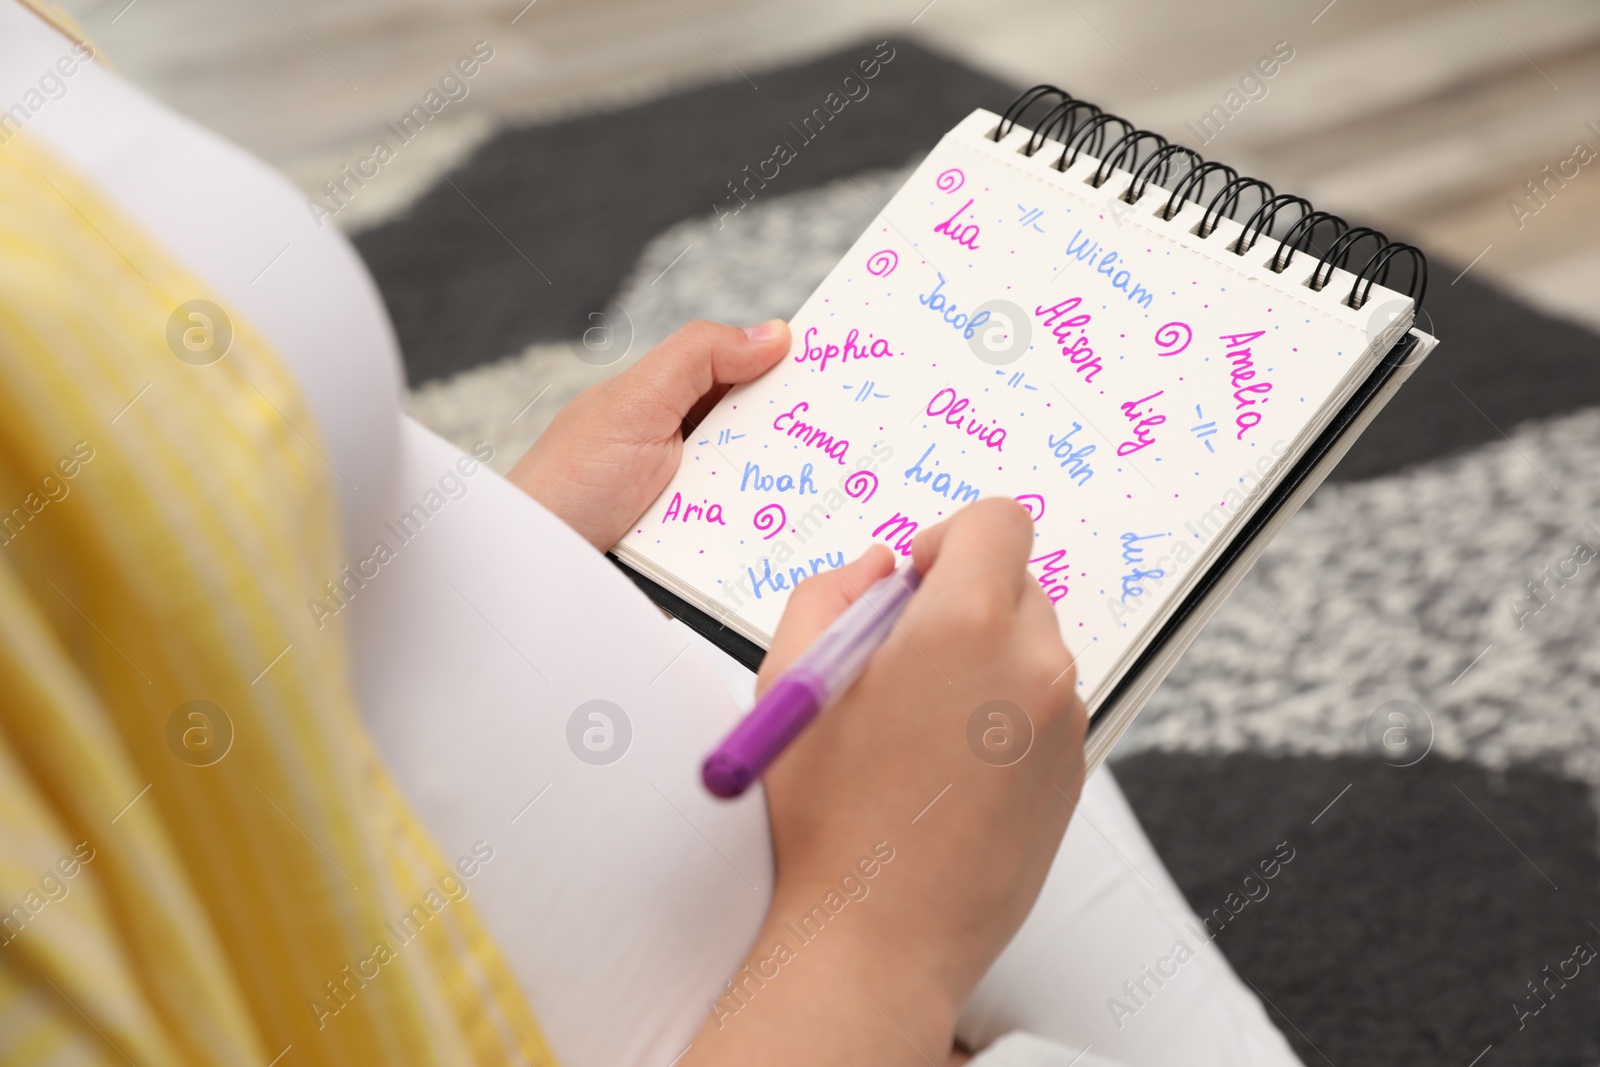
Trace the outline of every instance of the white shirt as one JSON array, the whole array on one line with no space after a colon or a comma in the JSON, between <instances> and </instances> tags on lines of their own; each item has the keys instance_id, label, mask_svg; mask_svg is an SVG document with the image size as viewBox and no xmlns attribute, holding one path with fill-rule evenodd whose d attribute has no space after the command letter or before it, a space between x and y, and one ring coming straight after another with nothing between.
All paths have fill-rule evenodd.
<instances>
[{"instance_id":1,"label":"white shirt","mask_svg":"<svg viewBox=\"0 0 1600 1067\"><path fill-rule=\"evenodd\" d=\"M0 107L8 116L0 135L21 128L47 145L211 289L203 297L248 320L269 340L294 374L316 420L321 447L330 462L347 548L354 550L379 514L393 479L404 379L394 332L376 287L351 245L330 222L317 227L302 195L280 175L237 147L165 107L94 61L81 59L77 45L20 3L0 2Z\"/></svg>"}]
</instances>

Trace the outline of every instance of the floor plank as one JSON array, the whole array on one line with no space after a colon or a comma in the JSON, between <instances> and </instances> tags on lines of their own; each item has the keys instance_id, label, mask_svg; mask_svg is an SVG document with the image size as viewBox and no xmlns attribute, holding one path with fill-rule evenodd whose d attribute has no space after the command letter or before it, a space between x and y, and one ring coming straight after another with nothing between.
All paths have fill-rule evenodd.
<instances>
[{"instance_id":1,"label":"floor plank","mask_svg":"<svg viewBox=\"0 0 1600 1067\"><path fill-rule=\"evenodd\" d=\"M1590 0L1332 0L1218 0L1201 10L1180 0L995 0L822 0L756 5L720 0L294 0L67 0L66 5L126 74L163 99L270 160L309 191L367 146L385 121L408 110L475 41L488 41L496 55L424 147L389 169L384 187L340 223L363 226L408 202L501 121L531 121L635 100L678 85L711 79L759 79L761 70L874 35L910 35L986 71L1023 83L1052 80L1169 135L1194 142L1184 125L1208 110L1277 41L1287 41L1295 56L1204 150L1327 205L1421 241L1451 275L1490 246L1474 270L1550 307L1600 325L1600 310L1572 277L1594 279L1600 254L1600 179L1586 169L1519 230L1505 202L1544 166L1569 157L1578 139L1600 152L1600 82L1600 8Z\"/></svg>"}]
</instances>

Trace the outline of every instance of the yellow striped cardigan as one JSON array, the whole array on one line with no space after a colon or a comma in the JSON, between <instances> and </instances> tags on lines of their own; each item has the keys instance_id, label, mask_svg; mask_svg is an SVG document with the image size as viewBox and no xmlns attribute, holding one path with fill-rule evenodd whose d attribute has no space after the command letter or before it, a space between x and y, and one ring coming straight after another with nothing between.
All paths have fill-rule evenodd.
<instances>
[{"instance_id":1,"label":"yellow striped cardigan","mask_svg":"<svg viewBox=\"0 0 1600 1067\"><path fill-rule=\"evenodd\" d=\"M0 1062L174 1065L554 1063L510 972L464 898L434 911L413 937L395 937L395 919L444 897L456 878L389 781L359 720L343 641L313 632L303 593L337 568L333 497L311 417L291 378L261 338L237 318L227 356L205 366L176 358L167 333L173 311L205 288L26 133L0 146Z\"/></svg>"}]
</instances>

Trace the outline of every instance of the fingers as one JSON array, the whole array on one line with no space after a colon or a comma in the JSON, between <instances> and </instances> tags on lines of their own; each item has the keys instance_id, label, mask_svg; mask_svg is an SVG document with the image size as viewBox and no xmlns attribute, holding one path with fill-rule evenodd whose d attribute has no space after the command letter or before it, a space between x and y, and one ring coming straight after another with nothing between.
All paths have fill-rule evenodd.
<instances>
[{"instance_id":1,"label":"fingers","mask_svg":"<svg viewBox=\"0 0 1600 1067\"><path fill-rule=\"evenodd\" d=\"M689 322L654 348L620 378L634 402L652 407L662 406L664 432L675 431L706 399L718 397L728 386L754 379L772 367L788 352L790 340L788 325L776 318L747 329L704 321Z\"/></svg>"},{"instance_id":2,"label":"fingers","mask_svg":"<svg viewBox=\"0 0 1600 1067\"><path fill-rule=\"evenodd\" d=\"M779 626L759 674L757 687L760 691L801 654L812 641L870 586L895 570L895 554L885 546L875 545L845 567L818 574L797 585L790 597Z\"/></svg>"},{"instance_id":3,"label":"fingers","mask_svg":"<svg viewBox=\"0 0 1600 1067\"><path fill-rule=\"evenodd\" d=\"M913 561L924 577L940 586L958 585L972 590L993 589L1007 595L1013 603L1030 579L1025 567L1034 543L1032 521L1027 510L1015 501L1004 498L986 498L973 503L950 518L918 534L913 545Z\"/></svg>"},{"instance_id":4,"label":"fingers","mask_svg":"<svg viewBox=\"0 0 1600 1067\"><path fill-rule=\"evenodd\" d=\"M1025 628L1044 633L1054 632L1059 634L1060 624L1054 606L1035 580L1029 583L1031 589L1025 586L1020 595L1018 607L1018 616ZM1063 648L1061 665L1065 667L1070 657Z\"/></svg>"},{"instance_id":5,"label":"fingers","mask_svg":"<svg viewBox=\"0 0 1600 1067\"><path fill-rule=\"evenodd\" d=\"M1040 665L1051 690L1063 701L1073 698L1077 693L1076 655L1063 639L1060 620L1052 603L1037 583L1032 583L1032 588L1024 588L1018 608L1018 616L1023 632L1038 635Z\"/></svg>"}]
</instances>

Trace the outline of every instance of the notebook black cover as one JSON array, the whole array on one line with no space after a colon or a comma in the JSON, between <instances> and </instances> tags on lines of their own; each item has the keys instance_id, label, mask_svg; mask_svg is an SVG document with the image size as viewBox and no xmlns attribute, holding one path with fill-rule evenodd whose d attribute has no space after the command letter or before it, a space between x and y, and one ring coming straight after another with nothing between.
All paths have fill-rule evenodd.
<instances>
[{"instance_id":1,"label":"notebook black cover","mask_svg":"<svg viewBox=\"0 0 1600 1067\"><path fill-rule=\"evenodd\" d=\"M1408 332L1391 349L1330 423L1299 458L1285 477L1227 545L1142 653L1108 694L1091 720L1091 729L1106 711L1114 707L1192 614L1200 607L1236 561L1262 533L1273 517L1289 502L1296 490L1310 478L1321 461L1351 429L1362 412L1379 394L1383 387L1409 360L1419 344L1419 339Z\"/></svg>"},{"instance_id":2,"label":"notebook black cover","mask_svg":"<svg viewBox=\"0 0 1600 1067\"><path fill-rule=\"evenodd\" d=\"M663 610L686 625L753 672L758 670L766 652L762 647L720 622L712 616L625 564L613 554L607 552L607 557L619 568L652 600Z\"/></svg>"}]
</instances>

